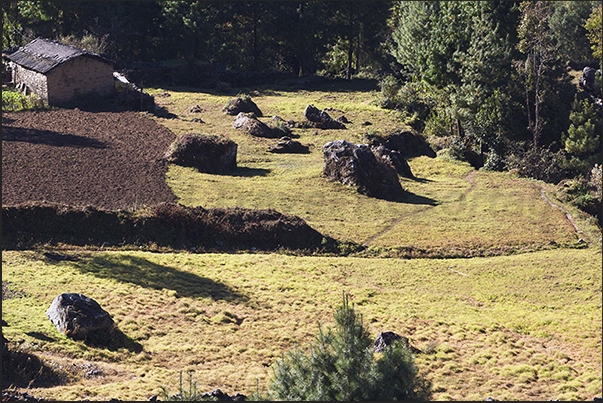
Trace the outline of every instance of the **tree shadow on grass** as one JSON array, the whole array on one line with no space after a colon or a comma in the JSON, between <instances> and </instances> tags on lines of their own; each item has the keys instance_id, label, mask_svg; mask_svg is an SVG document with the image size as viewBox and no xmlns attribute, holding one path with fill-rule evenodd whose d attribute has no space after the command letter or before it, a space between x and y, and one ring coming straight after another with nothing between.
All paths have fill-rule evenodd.
<instances>
[{"instance_id":1,"label":"tree shadow on grass","mask_svg":"<svg viewBox=\"0 0 603 403\"><path fill-rule=\"evenodd\" d=\"M249 299L228 286L213 280L167 266L154 263L144 258L130 255L121 255L115 256L99 255L88 259L82 259L77 262L73 262L73 267L84 274L89 274L100 278L116 280L125 283L135 284L146 288L159 290L164 289L173 290L181 297L204 298L210 297L214 300L221 300L231 302L245 302Z\"/></svg>"}]
</instances>

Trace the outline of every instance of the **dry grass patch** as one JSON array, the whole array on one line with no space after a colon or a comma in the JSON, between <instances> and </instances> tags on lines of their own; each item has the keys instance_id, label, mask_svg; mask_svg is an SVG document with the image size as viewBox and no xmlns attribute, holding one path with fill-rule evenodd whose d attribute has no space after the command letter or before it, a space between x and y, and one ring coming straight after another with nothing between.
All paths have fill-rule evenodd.
<instances>
[{"instance_id":1,"label":"dry grass patch","mask_svg":"<svg viewBox=\"0 0 603 403\"><path fill-rule=\"evenodd\" d=\"M161 385L176 390L179 371L194 370L194 378L204 391L219 388L229 394L254 392L257 382L263 387L271 373L269 368L286 350L310 342L318 330L317 323L332 324L332 313L345 289L375 337L379 331L394 331L409 338L412 345L427 352L415 355L417 365L436 385L435 400L493 397L497 399L548 399L576 396L584 400L601 393L601 251L590 249L568 249L500 257L465 259L392 259L325 257L298 257L275 254L157 254L146 252L77 252L81 261L50 263L37 251L3 252L3 279L29 296L3 301L3 317L11 325L2 330L13 346L33 352L109 365L115 370L115 377L30 390L34 395L64 399L142 399L161 392ZM81 292L97 300L112 316L122 331L142 346L142 351L97 349L63 337L52 326L44 314L53 297L62 292ZM167 274L160 285L154 278L160 270ZM135 269L136 276L125 275Z\"/></svg>"}]
</instances>

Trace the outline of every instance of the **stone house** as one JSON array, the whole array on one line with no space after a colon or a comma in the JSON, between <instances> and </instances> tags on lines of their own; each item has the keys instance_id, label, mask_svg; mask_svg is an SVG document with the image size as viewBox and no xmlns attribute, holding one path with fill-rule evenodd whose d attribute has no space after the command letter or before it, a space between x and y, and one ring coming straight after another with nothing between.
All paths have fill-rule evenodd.
<instances>
[{"instance_id":1,"label":"stone house","mask_svg":"<svg viewBox=\"0 0 603 403\"><path fill-rule=\"evenodd\" d=\"M115 90L113 74L113 62L92 52L43 38L37 38L8 56L10 67L12 71L12 80L15 87L27 95L34 94L46 101L51 105L59 105L68 102L81 95L92 94L107 96L114 94Z\"/></svg>"}]
</instances>

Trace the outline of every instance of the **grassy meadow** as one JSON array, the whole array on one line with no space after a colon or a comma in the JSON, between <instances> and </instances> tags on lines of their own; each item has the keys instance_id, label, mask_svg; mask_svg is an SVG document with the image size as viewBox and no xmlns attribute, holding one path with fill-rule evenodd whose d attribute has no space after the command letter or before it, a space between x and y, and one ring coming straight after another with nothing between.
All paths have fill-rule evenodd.
<instances>
[{"instance_id":1,"label":"grassy meadow","mask_svg":"<svg viewBox=\"0 0 603 403\"><path fill-rule=\"evenodd\" d=\"M322 145L338 138L358 143L365 142L365 135L405 130L401 115L377 106L378 91L367 84L338 83L313 91L276 87L255 88L240 92L252 96L268 123L273 115L301 122L307 103L328 111L333 118L343 114L350 122L345 130L292 129L292 138L311 147L309 154L274 154L267 151L278 139L255 138L231 128L233 118L220 111L235 96L178 88L148 88L163 111L155 119L176 133L221 134L238 143L238 170L227 175L203 174L192 168L170 165L166 179L181 203L188 206L266 208L300 217L323 234L368 246L364 251L347 256L300 255L257 252L229 254L153 253L148 251L75 249L66 251L80 260L55 262L45 258L40 250L2 251L2 282L17 295L2 301L2 317L10 324L2 330L12 347L34 354L64 377L62 385L34 386L27 393L56 400L146 400L166 387L173 393L178 389L179 373L191 371L200 391L219 389L229 394L265 391L273 363L286 351L312 341L320 323L331 326L334 312L346 292L374 336L385 330L408 337L412 345L424 351L414 357L417 367L433 384L433 400L591 400L602 393L602 323L601 232L589 217L557 199L555 186L503 173L476 171L467 163L423 156L408 159L416 180L400 178L407 195L397 202L371 198L323 177ZM70 340L58 332L44 314L55 296L64 292L79 292L96 300L110 314L129 341L119 348L101 348ZM580 232L565 218L566 210L574 217ZM203 112L189 112L197 104Z\"/></svg>"}]
</instances>

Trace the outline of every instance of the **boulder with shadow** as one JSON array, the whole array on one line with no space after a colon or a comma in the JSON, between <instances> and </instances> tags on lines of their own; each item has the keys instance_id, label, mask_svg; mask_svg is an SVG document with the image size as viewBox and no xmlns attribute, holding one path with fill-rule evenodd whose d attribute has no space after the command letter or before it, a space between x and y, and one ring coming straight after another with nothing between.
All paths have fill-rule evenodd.
<instances>
[{"instance_id":1,"label":"boulder with shadow","mask_svg":"<svg viewBox=\"0 0 603 403\"><path fill-rule=\"evenodd\" d=\"M113 321L108 312L102 309L100 305L91 298L78 293L64 293L59 295L54 299L46 313L47 316L59 332L74 340L94 340L98 343L103 344L109 344L115 326Z\"/></svg>"},{"instance_id":2,"label":"boulder with shadow","mask_svg":"<svg viewBox=\"0 0 603 403\"><path fill-rule=\"evenodd\" d=\"M421 351L410 344L409 339L405 337L399 335L394 332L388 331L379 333L373 344L373 351L379 353L383 353L386 347L390 345L399 340L413 353L420 353Z\"/></svg>"},{"instance_id":3,"label":"boulder with shadow","mask_svg":"<svg viewBox=\"0 0 603 403\"><path fill-rule=\"evenodd\" d=\"M423 136L414 134L408 131L403 131L403 132L379 135L381 134L366 134L370 146L383 146L391 150L400 152L405 158L424 155L434 159L437 155L436 152L432 149Z\"/></svg>"},{"instance_id":4,"label":"boulder with shadow","mask_svg":"<svg viewBox=\"0 0 603 403\"><path fill-rule=\"evenodd\" d=\"M389 165L394 168L397 173L402 176L408 178L413 179L415 178L407 161L399 151L395 150L391 150L383 146L379 146L377 147L371 147L371 149L377 158L381 163Z\"/></svg>"},{"instance_id":5,"label":"boulder with shadow","mask_svg":"<svg viewBox=\"0 0 603 403\"><path fill-rule=\"evenodd\" d=\"M323 147L324 166L323 174L329 178L339 181L345 185L354 188L360 193L373 197L386 198L394 198L404 193L396 169L382 158L376 156L370 146L363 144L354 144L341 139L327 143Z\"/></svg>"},{"instance_id":6,"label":"boulder with shadow","mask_svg":"<svg viewBox=\"0 0 603 403\"><path fill-rule=\"evenodd\" d=\"M208 135L193 133L188 133L178 137L170 146L164 157L169 162L179 165L197 168L199 171L209 173L221 173L234 171L237 166L236 158L238 145L231 140L223 136L217 135Z\"/></svg>"},{"instance_id":7,"label":"boulder with shadow","mask_svg":"<svg viewBox=\"0 0 603 403\"><path fill-rule=\"evenodd\" d=\"M248 97L238 97L231 100L222 110L223 113L228 115L237 116L240 112L247 113L252 113L258 117L262 117L263 115L261 111L257 105Z\"/></svg>"},{"instance_id":8,"label":"boulder with shadow","mask_svg":"<svg viewBox=\"0 0 603 403\"><path fill-rule=\"evenodd\" d=\"M309 147L300 143L300 142L293 140L289 137L285 136L280 139L280 141L274 146L270 147L269 152L274 153L309 153Z\"/></svg>"},{"instance_id":9,"label":"boulder with shadow","mask_svg":"<svg viewBox=\"0 0 603 403\"><path fill-rule=\"evenodd\" d=\"M313 105L309 103L306 107L304 111L304 115L311 125L313 127L321 129L345 129L346 127L343 123L334 119L324 110L320 110Z\"/></svg>"},{"instance_id":10,"label":"boulder with shadow","mask_svg":"<svg viewBox=\"0 0 603 403\"><path fill-rule=\"evenodd\" d=\"M254 114L248 113L240 112L236 117L233 122L233 128L244 131L252 135L257 137L274 138L278 138L282 136L283 132L280 130L275 129L270 127L258 119Z\"/></svg>"}]
</instances>

